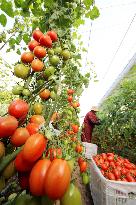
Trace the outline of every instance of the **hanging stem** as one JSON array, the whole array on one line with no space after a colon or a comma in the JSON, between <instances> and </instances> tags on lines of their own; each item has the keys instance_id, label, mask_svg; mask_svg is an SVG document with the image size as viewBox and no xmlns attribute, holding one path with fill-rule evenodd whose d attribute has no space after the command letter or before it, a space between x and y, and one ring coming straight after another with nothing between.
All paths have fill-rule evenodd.
<instances>
[{"instance_id":1,"label":"hanging stem","mask_svg":"<svg viewBox=\"0 0 136 205\"><path fill-rule=\"evenodd\" d=\"M8 164L13 160L14 160L17 155L22 149L22 147L20 147L20 148L13 152L13 153L6 156L0 161L0 174Z\"/></svg>"}]
</instances>

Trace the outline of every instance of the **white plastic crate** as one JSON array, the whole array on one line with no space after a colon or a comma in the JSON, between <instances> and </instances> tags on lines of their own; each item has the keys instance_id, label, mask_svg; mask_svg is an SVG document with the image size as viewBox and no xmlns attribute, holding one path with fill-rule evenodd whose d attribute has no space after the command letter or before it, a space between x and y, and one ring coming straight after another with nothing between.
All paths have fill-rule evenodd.
<instances>
[{"instance_id":1,"label":"white plastic crate","mask_svg":"<svg viewBox=\"0 0 136 205\"><path fill-rule=\"evenodd\" d=\"M91 180L90 187L94 203L94 205L136 205L136 182L134 183L130 182L112 181L105 178L101 173L101 172L95 163L92 157L91 158L90 170L91 172Z\"/></svg>"},{"instance_id":2,"label":"white plastic crate","mask_svg":"<svg viewBox=\"0 0 136 205\"><path fill-rule=\"evenodd\" d=\"M85 142L83 142L83 145L85 149L85 156L87 159L91 159L91 155L92 156L97 154L97 150L98 148L96 144L89 143Z\"/></svg>"}]
</instances>

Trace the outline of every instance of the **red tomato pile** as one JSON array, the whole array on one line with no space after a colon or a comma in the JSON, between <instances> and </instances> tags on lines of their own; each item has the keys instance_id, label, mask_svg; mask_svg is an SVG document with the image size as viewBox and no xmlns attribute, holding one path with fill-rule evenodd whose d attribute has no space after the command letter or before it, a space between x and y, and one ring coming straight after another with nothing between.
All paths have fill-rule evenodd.
<instances>
[{"instance_id":1,"label":"red tomato pile","mask_svg":"<svg viewBox=\"0 0 136 205\"><path fill-rule=\"evenodd\" d=\"M122 181L127 182L136 182L136 165L130 162L129 160L122 157L114 154L115 153L102 153L102 154L94 156L93 158L96 164L100 169L103 176L106 178L110 180Z\"/></svg>"}]
</instances>

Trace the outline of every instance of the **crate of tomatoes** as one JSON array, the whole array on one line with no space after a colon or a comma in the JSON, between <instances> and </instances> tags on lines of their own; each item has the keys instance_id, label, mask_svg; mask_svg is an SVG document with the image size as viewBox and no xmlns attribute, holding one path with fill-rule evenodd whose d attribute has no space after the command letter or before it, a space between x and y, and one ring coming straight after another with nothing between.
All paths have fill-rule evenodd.
<instances>
[{"instance_id":1,"label":"crate of tomatoes","mask_svg":"<svg viewBox=\"0 0 136 205\"><path fill-rule=\"evenodd\" d=\"M94 203L94 205L136 205L136 165L130 162L129 160L117 155L113 153L102 153L91 157L90 169L91 173L91 182L90 186L93 199Z\"/></svg>"}]
</instances>

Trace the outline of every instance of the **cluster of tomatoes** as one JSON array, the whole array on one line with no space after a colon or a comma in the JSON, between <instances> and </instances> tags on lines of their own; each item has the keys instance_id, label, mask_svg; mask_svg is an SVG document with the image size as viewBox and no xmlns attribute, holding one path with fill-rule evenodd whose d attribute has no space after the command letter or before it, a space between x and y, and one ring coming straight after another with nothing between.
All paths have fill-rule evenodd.
<instances>
[{"instance_id":1,"label":"cluster of tomatoes","mask_svg":"<svg viewBox=\"0 0 136 205\"><path fill-rule=\"evenodd\" d=\"M39 30L34 30L32 34L32 36L34 40L31 40L28 44L29 51L24 52L21 56L21 63L18 63L14 68L14 75L19 78L26 79L33 73L39 73L39 80L37 80L37 85L43 85L45 84L45 80L49 80L51 76L52 76L56 73L57 69L57 68L63 61L67 61L70 57L71 56L69 51L67 50L69 49L63 49L59 46L53 45L58 39L58 37L55 31L49 31L45 34L44 34ZM30 90L20 85L16 85L12 90L13 94L18 95L29 96L32 94ZM55 95L56 93L47 89L42 89L40 93L40 96L42 100L46 100L50 98L50 96L53 100L56 96Z\"/></svg>"},{"instance_id":2,"label":"cluster of tomatoes","mask_svg":"<svg viewBox=\"0 0 136 205\"><path fill-rule=\"evenodd\" d=\"M122 181L127 182L136 182L136 165L130 162L129 160L122 157L114 154L115 153L102 153L102 154L94 156L93 159L98 167L100 168L102 175L106 178L110 180Z\"/></svg>"},{"instance_id":3,"label":"cluster of tomatoes","mask_svg":"<svg viewBox=\"0 0 136 205\"><path fill-rule=\"evenodd\" d=\"M71 106L76 109L77 108L80 106L79 102L75 101L73 101L73 95L75 91L72 89L68 89L67 92L68 96L67 99L70 104L70 106Z\"/></svg>"},{"instance_id":4,"label":"cluster of tomatoes","mask_svg":"<svg viewBox=\"0 0 136 205\"><path fill-rule=\"evenodd\" d=\"M16 99L9 105L8 110L9 115L5 117L0 117L0 138L10 138L11 144L15 147L19 147L22 145L24 146L17 156L14 162L16 170L18 171L19 182L22 189L29 189L31 193L35 196L41 196L46 195L50 198L54 200L59 199L63 196L67 189L70 183L71 176L71 172L68 163L62 158L62 154L61 149L55 149L51 148L47 150L46 149L47 144L48 140L46 138L43 134L39 133L40 126L45 122L43 116L37 115L33 115L30 119L29 124L24 127L18 127L18 121L23 117L27 115L29 108L28 104L24 100ZM42 158L44 153L48 158ZM56 183L57 185L57 191L56 188Z\"/></svg>"}]
</instances>

